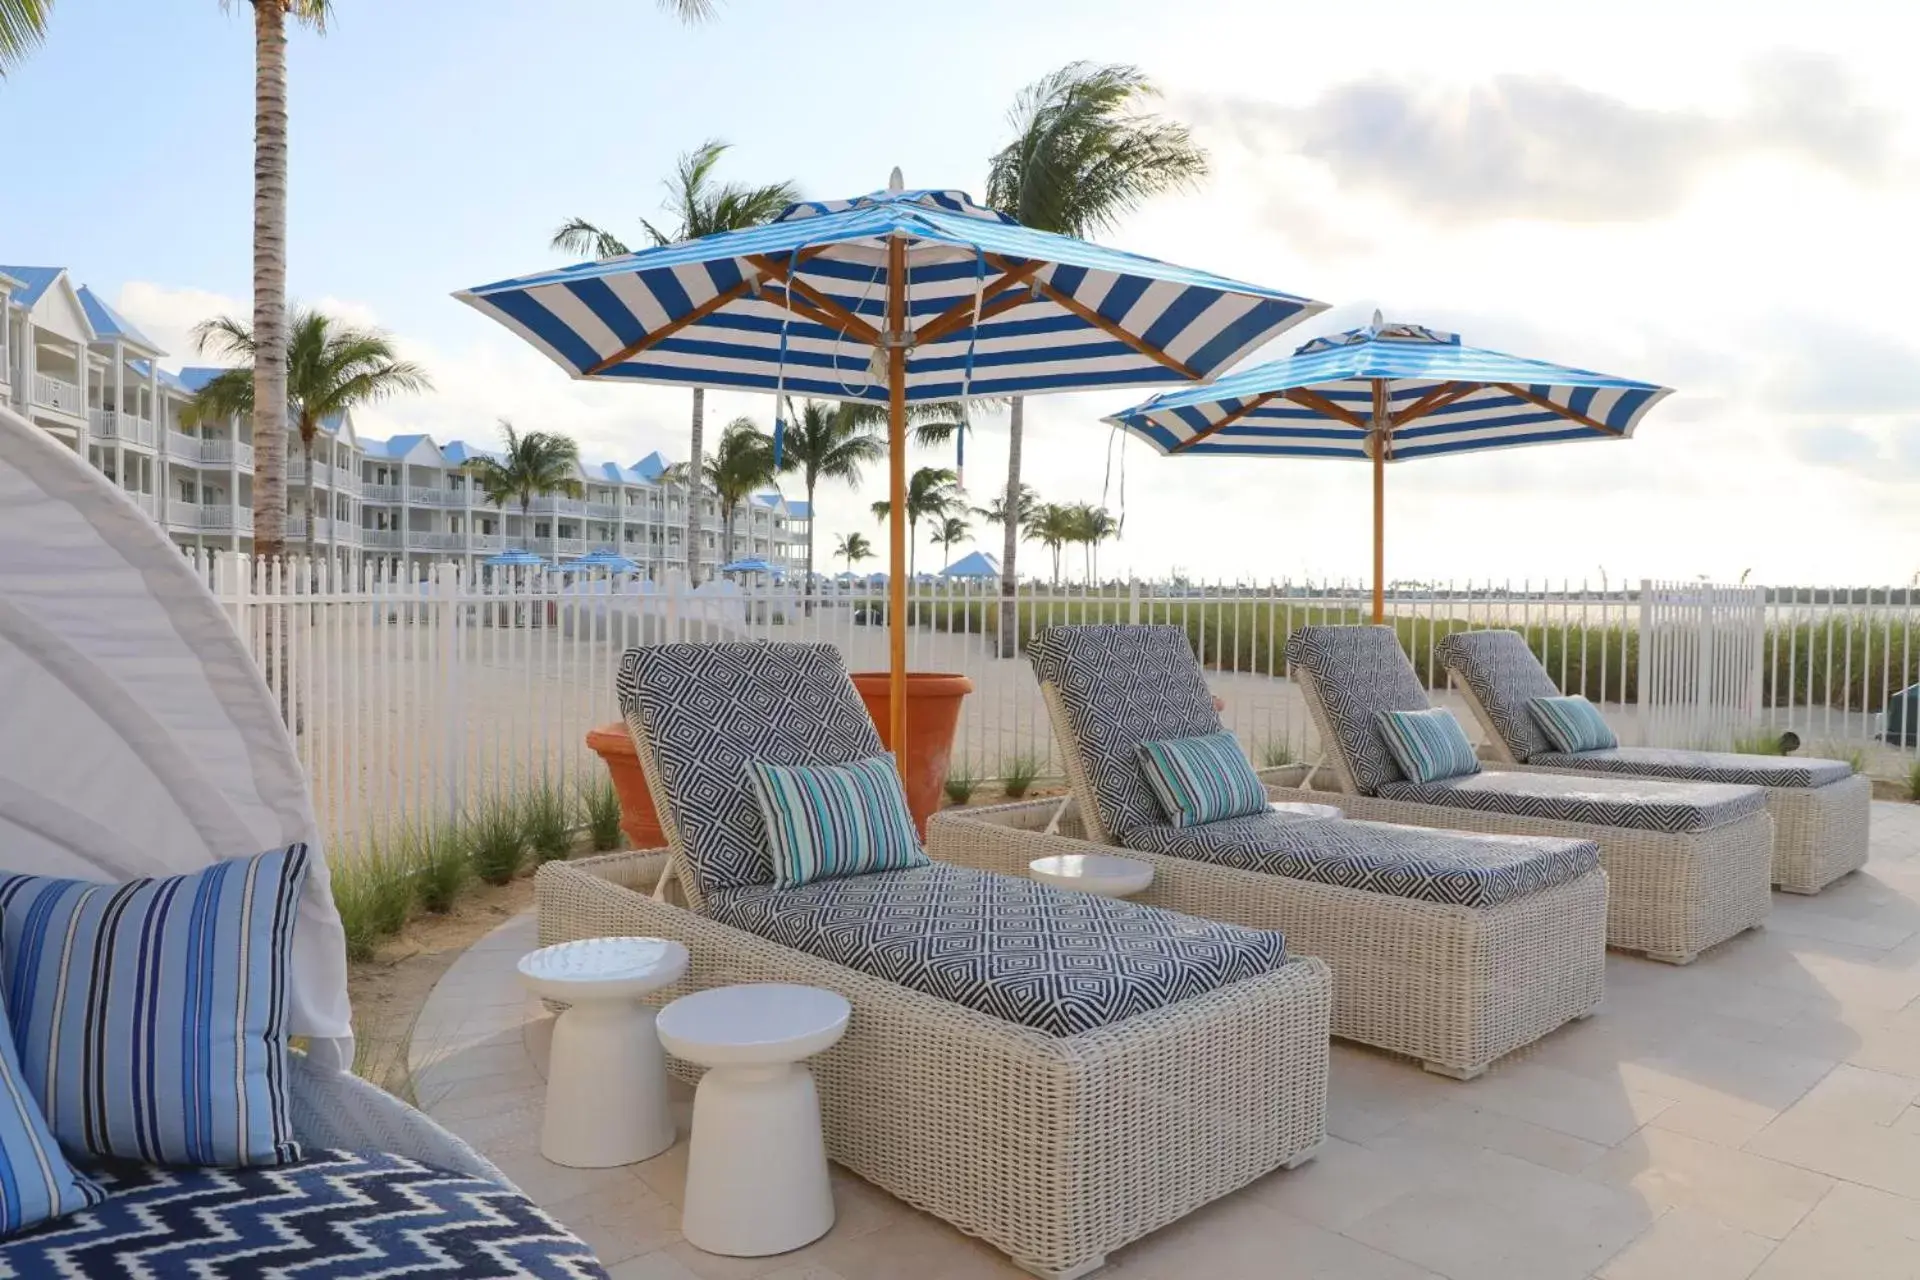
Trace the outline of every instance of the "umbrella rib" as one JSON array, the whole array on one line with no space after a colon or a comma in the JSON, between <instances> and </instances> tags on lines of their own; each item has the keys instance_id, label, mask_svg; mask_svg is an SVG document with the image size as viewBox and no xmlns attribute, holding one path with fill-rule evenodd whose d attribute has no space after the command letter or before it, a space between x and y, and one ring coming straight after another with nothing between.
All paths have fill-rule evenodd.
<instances>
[{"instance_id":1,"label":"umbrella rib","mask_svg":"<svg viewBox=\"0 0 1920 1280\"><path fill-rule=\"evenodd\" d=\"M1447 382L1433 389L1417 400L1401 413L1393 417L1392 425L1398 427L1450 405L1480 389L1479 385L1456 382Z\"/></svg>"},{"instance_id":2,"label":"umbrella rib","mask_svg":"<svg viewBox=\"0 0 1920 1280\"><path fill-rule=\"evenodd\" d=\"M1018 266L1008 267L996 256L990 260L1004 272L981 291L981 320L987 319L989 302L1004 301L1003 295L1023 283L1046 264L1041 260L1030 260ZM940 340L969 324L974 300L968 296L929 321L916 332L916 342L929 343Z\"/></svg>"},{"instance_id":3,"label":"umbrella rib","mask_svg":"<svg viewBox=\"0 0 1920 1280\"><path fill-rule=\"evenodd\" d=\"M1623 432L1569 408L1558 405L1517 385L1505 383L1495 384L1498 389L1568 420L1610 437L1623 438Z\"/></svg>"},{"instance_id":4,"label":"umbrella rib","mask_svg":"<svg viewBox=\"0 0 1920 1280\"><path fill-rule=\"evenodd\" d=\"M1364 431L1370 429L1368 422L1356 414L1336 404L1324 396L1305 388L1289 388L1280 393L1285 398L1335 420Z\"/></svg>"},{"instance_id":5,"label":"umbrella rib","mask_svg":"<svg viewBox=\"0 0 1920 1280\"><path fill-rule=\"evenodd\" d=\"M881 336L879 331L834 300L797 277L786 266L764 256L752 255L747 258L748 262L761 269L765 276L783 281L791 292L797 294L815 306L848 336L870 345L879 345Z\"/></svg>"},{"instance_id":6,"label":"umbrella rib","mask_svg":"<svg viewBox=\"0 0 1920 1280\"><path fill-rule=\"evenodd\" d=\"M698 322L751 290L756 290L767 281L768 275L764 269L759 275L745 278L679 317L644 335L639 339L585 370L581 376L595 376L645 351L681 329ZM824 253L829 246L821 245L798 251L794 256L797 262L802 262Z\"/></svg>"},{"instance_id":7,"label":"umbrella rib","mask_svg":"<svg viewBox=\"0 0 1920 1280\"><path fill-rule=\"evenodd\" d=\"M762 290L761 300L770 300L800 316L831 330L841 327L841 321L813 305L803 296L793 296L787 289L770 285Z\"/></svg>"},{"instance_id":8,"label":"umbrella rib","mask_svg":"<svg viewBox=\"0 0 1920 1280\"><path fill-rule=\"evenodd\" d=\"M1168 449L1168 455L1178 454L1237 422L1283 393L1278 390L1260 394L1220 420L1210 425Z\"/></svg>"},{"instance_id":9,"label":"umbrella rib","mask_svg":"<svg viewBox=\"0 0 1920 1280\"><path fill-rule=\"evenodd\" d=\"M1080 319L1112 335L1141 354L1193 381L1204 381L1203 374L1128 331L1045 282L1035 279L1032 284L1045 296Z\"/></svg>"}]
</instances>

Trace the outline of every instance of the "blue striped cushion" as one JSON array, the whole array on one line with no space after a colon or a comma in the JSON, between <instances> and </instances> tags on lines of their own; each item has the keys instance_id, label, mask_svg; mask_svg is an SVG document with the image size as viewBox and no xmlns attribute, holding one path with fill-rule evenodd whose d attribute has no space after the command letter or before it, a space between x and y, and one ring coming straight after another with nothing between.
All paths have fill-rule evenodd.
<instances>
[{"instance_id":1,"label":"blue striped cushion","mask_svg":"<svg viewBox=\"0 0 1920 1280\"><path fill-rule=\"evenodd\" d=\"M1376 713L1376 723L1390 751L1407 779L1420 784L1480 772L1480 765L1473 747L1455 717L1443 707L1415 711L1385 710Z\"/></svg>"},{"instance_id":2,"label":"blue striped cushion","mask_svg":"<svg viewBox=\"0 0 1920 1280\"><path fill-rule=\"evenodd\" d=\"M72 1169L60 1150L35 1099L24 1083L3 1007L0 1007L0 1239L28 1227L101 1202L106 1194L96 1183Z\"/></svg>"},{"instance_id":3,"label":"blue striped cushion","mask_svg":"<svg viewBox=\"0 0 1920 1280\"><path fill-rule=\"evenodd\" d=\"M290 941L309 858L305 844L220 863L190 875L108 884L16 875L0 879L5 992L23 1075L60 1141L68 1150L173 1165L278 1165L298 1160L285 1098L286 1008Z\"/></svg>"},{"instance_id":4,"label":"blue striped cushion","mask_svg":"<svg viewBox=\"0 0 1920 1280\"><path fill-rule=\"evenodd\" d=\"M1559 752L1567 753L1618 748L1618 740L1598 709L1583 695L1533 698L1528 704L1534 719Z\"/></svg>"},{"instance_id":5,"label":"blue striped cushion","mask_svg":"<svg viewBox=\"0 0 1920 1280\"><path fill-rule=\"evenodd\" d=\"M1268 797L1260 779L1232 733L1222 732L1208 735L1142 743L1138 750L1143 771L1170 823L1176 827L1188 827L1264 812L1268 810Z\"/></svg>"},{"instance_id":6,"label":"blue striped cushion","mask_svg":"<svg viewBox=\"0 0 1920 1280\"><path fill-rule=\"evenodd\" d=\"M776 884L789 889L821 879L924 866L929 862L916 833L893 757L880 755L844 765L778 765L752 760L748 767L770 842Z\"/></svg>"}]
</instances>

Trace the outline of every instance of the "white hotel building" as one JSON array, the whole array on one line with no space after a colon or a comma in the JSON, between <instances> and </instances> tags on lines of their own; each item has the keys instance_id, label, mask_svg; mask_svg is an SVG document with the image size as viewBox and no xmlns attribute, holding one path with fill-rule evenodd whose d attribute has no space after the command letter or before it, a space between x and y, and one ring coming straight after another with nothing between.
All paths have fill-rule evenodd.
<instances>
[{"instance_id":1,"label":"white hotel building","mask_svg":"<svg viewBox=\"0 0 1920 1280\"><path fill-rule=\"evenodd\" d=\"M253 458L250 424L235 419L189 427L183 419L193 393L220 370L189 367L174 375L158 367L166 353L62 268L0 265L0 401L68 443L117 484L184 548L251 550ZM477 493L462 465L481 451L459 440L438 443L424 434L363 441L347 414L326 421L314 447L314 513L306 508L306 473L296 432L288 431L288 549L303 541L309 516L316 515L315 546L357 559L375 557L418 564L479 559L516 547L551 558L615 549L654 574L684 565L685 487L660 480L670 464L656 452L627 467L612 463L581 466L581 498L536 498L524 518L517 507L494 508ZM735 517L734 554L797 570L803 565L808 505L769 491L755 496ZM710 495L704 499L700 553L704 579L721 564L721 517Z\"/></svg>"}]
</instances>

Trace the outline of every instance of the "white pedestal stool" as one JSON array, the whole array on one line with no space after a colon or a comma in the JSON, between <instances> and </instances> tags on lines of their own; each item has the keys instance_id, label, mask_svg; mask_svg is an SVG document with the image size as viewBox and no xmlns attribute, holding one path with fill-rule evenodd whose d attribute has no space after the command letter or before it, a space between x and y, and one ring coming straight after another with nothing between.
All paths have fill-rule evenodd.
<instances>
[{"instance_id":1,"label":"white pedestal stool","mask_svg":"<svg viewBox=\"0 0 1920 1280\"><path fill-rule=\"evenodd\" d=\"M1111 897L1126 897L1143 891L1154 883L1153 865L1140 860L1105 854L1062 854L1033 859L1029 865L1029 878L1059 887Z\"/></svg>"},{"instance_id":2,"label":"white pedestal stool","mask_svg":"<svg viewBox=\"0 0 1920 1280\"><path fill-rule=\"evenodd\" d=\"M709 989L678 999L661 1010L656 1021L660 1040L671 1055L708 1068L696 1090L682 1224L684 1238L705 1252L740 1257L757 1257L795 1250L828 1232L835 1219L814 1080L801 1061L834 1045L843 1036L851 1010L846 1000L835 992L790 984L749 984Z\"/></svg>"},{"instance_id":3,"label":"white pedestal stool","mask_svg":"<svg viewBox=\"0 0 1920 1280\"><path fill-rule=\"evenodd\" d=\"M581 1168L611 1167L646 1160L671 1146L676 1136L667 1093L665 1063L654 1027L654 1011L640 1003L641 996L676 982L688 968L688 950L677 941L644 938L610 937L562 943L529 953L518 962L523 981L537 996L568 1004L553 1028L549 1076L541 1139L541 1155L557 1164Z\"/></svg>"}]
</instances>

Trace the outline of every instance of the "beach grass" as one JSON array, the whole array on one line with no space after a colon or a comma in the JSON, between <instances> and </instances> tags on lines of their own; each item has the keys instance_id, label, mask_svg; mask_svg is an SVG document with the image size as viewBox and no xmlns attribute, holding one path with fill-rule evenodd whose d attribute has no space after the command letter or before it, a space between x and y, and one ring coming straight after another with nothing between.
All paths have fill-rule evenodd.
<instances>
[{"instance_id":1,"label":"beach grass","mask_svg":"<svg viewBox=\"0 0 1920 1280\"><path fill-rule=\"evenodd\" d=\"M611 780L603 777L580 784L579 804L592 849L596 852L607 852L619 849L623 842L621 802Z\"/></svg>"}]
</instances>

